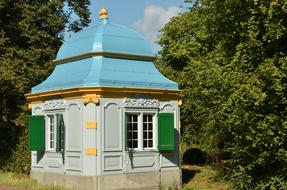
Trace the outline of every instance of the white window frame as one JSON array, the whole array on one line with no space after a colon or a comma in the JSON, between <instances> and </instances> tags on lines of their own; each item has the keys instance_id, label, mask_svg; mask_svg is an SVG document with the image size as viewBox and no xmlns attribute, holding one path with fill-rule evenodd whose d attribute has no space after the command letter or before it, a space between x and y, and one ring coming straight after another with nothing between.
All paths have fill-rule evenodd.
<instances>
[{"instance_id":1,"label":"white window frame","mask_svg":"<svg viewBox=\"0 0 287 190\"><path fill-rule=\"evenodd\" d=\"M127 113L128 118L130 115L135 115L137 118L137 148L132 148L128 147L130 151L131 150L140 150L140 143L139 130L140 116L139 118L140 114L138 113ZM128 135L129 131L128 126L129 121L126 125L127 125L127 129L126 127L127 133L126 132L127 136L127 144L128 142L127 146L129 146L129 142Z\"/></svg>"},{"instance_id":2,"label":"white window frame","mask_svg":"<svg viewBox=\"0 0 287 190\"><path fill-rule=\"evenodd\" d=\"M56 114L47 114L46 124L47 128L46 133L46 148L47 146L46 150L51 152L55 152L56 151L57 135L57 118ZM51 122L50 118L53 117L54 121L53 124L54 130L53 134L54 132L54 144L53 142L54 147L49 146L51 145L51 138L50 140L51 134Z\"/></svg>"},{"instance_id":3,"label":"white window frame","mask_svg":"<svg viewBox=\"0 0 287 190\"><path fill-rule=\"evenodd\" d=\"M155 125L155 118L154 120L155 115L154 114L150 114L144 113L142 115L142 132L143 138L142 136L143 148L144 150L153 149L155 149L154 138L155 138L154 135L155 129L154 131ZM145 133L144 126L144 118L145 114L147 116L151 116L152 118L152 122L151 120L152 126L152 138L149 138L149 134L150 130L149 131L149 126L147 125L147 131L146 129L147 135L147 140L152 140L152 145L153 146L149 147L149 142L147 142L147 147L144 147L144 140L145 142L144 133ZM146 120L147 124L150 123L151 122L147 121Z\"/></svg>"},{"instance_id":4,"label":"white window frame","mask_svg":"<svg viewBox=\"0 0 287 190\"><path fill-rule=\"evenodd\" d=\"M157 115L157 111L146 111L148 110L142 111L130 110L126 110L126 115L134 115L132 114L138 115L138 148L130 148L128 147L128 150L139 151L155 151L159 148L157 148L158 142L158 132ZM143 115L152 115L153 129L152 128L153 135L153 139L152 137L153 142L153 146L151 147L144 148L143 145L144 145L143 138ZM128 132L126 131L126 135L127 147L128 145ZM125 123L125 126L127 126L127 123ZM128 127L125 129L128 130Z\"/></svg>"}]
</instances>

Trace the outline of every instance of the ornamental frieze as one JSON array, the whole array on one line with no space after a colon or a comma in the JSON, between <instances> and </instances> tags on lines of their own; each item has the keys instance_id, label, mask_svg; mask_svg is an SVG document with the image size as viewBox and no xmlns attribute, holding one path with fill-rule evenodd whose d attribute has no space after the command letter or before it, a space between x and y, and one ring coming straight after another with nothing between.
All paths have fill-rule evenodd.
<instances>
[{"instance_id":1,"label":"ornamental frieze","mask_svg":"<svg viewBox=\"0 0 287 190\"><path fill-rule=\"evenodd\" d=\"M44 102L44 107L43 105L44 110L48 110L61 109L65 109L65 100L59 99L55 99L53 100L49 100Z\"/></svg>"},{"instance_id":2,"label":"ornamental frieze","mask_svg":"<svg viewBox=\"0 0 287 190\"><path fill-rule=\"evenodd\" d=\"M124 98L124 105L125 107L129 107L146 108L159 108L160 105L159 100L155 99L148 98L144 97L136 97L132 98Z\"/></svg>"}]
</instances>

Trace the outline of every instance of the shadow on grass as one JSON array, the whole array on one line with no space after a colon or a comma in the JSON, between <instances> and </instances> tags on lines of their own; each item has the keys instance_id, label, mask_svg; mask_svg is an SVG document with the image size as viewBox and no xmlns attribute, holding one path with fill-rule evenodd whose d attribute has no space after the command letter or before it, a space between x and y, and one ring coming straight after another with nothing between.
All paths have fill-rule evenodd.
<instances>
[{"instance_id":1,"label":"shadow on grass","mask_svg":"<svg viewBox=\"0 0 287 190\"><path fill-rule=\"evenodd\" d=\"M193 179L196 174L201 172L199 171L201 170L186 169L182 169L182 183L183 185L188 183L191 179Z\"/></svg>"}]
</instances>

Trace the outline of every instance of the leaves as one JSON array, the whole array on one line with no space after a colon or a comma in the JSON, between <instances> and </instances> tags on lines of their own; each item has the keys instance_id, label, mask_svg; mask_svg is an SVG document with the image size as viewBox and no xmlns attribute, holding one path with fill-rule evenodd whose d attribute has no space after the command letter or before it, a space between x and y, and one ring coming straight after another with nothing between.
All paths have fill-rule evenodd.
<instances>
[{"instance_id":1,"label":"leaves","mask_svg":"<svg viewBox=\"0 0 287 190\"><path fill-rule=\"evenodd\" d=\"M74 0L65 1L61 0L55 0L51 1L47 0L37 1L34 0L20 1L0 0L0 127L4 125L11 128L16 127L23 131L20 132L21 144L18 144L15 151L9 150L7 154L12 151L15 158L27 158L28 151L25 148L27 143L26 139L27 133L22 128L26 126L25 117L28 113L24 106L26 102L24 94L30 92L31 88L38 84L46 78L54 68L52 61L55 57L57 51L62 43L66 26L69 30L77 31L90 23L89 16L88 5L91 3L87 0L82 1ZM26 167L29 160L26 159L21 166ZM22 170L19 165L16 170L28 172L27 168ZM76 20L72 19L71 15L75 16ZM64 8L68 4L69 9ZM13 133L7 129L7 133ZM13 168L13 161L12 164L9 168ZM17 138L14 142L18 142Z\"/></svg>"},{"instance_id":2,"label":"leaves","mask_svg":"<svg viewBox=\"0 0 287 190\"><path fill-rule=\"evenodd\" d=\"M248 180L241 179L248 186L254 184L259 187L259 184L269 184L270 176L279 176L280 180L287 180L286 172L287 164L286 156L287 146L287 133L286 129L287 115L287 73L286 69L287 61L287 20L286 13L287 1L227 0L204 0L198 1L186 0L190 5L190 10L173 18L161 31L159 42L162 48L157 58L157 65L161 71L179 83L183 91L182 96L184 104L181 113L184 131L191 131L197 137L202 138L201 142L206 151L219 153L229 171L234 171L233 176L248 176ZM238 164L244 169L244 173L238 168Z\"/></svg>"}]
</instances>

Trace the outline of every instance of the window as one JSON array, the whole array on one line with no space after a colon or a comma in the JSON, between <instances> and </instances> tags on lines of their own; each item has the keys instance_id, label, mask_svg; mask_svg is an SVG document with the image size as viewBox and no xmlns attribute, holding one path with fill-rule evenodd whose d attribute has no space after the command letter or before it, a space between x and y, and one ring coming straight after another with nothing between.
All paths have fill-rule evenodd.
<instances>
[{"instance_id":1,"label":"window","mask_svg":"<svg viewBox=\"0 0 287 190\"><path fill-rule=\"evenodd\" d=\"M155 136L156 138L155 132L156 134L155 127L155 113L146 113L143 112L139 113L127 113L127 143L127 148L137 150L151 149L155 149L156 147L156 141Z\"/></svg>"},{"instance_id":2,"label":"window","mask_svg":"<svg viewBox=\"0 0 287 190\"><path fill-rule=\"evenodd\" d=\"M136 114L128 114L128 121L127 125L128 135L128 148L132 148L134 149L138 148L138 127L139 129L138 124L138 115Z\"/></svg>"},{"instance_id":3,"label":"window","mask_svg":"<svg viewBox=\"0 0 287 190\"><path fill-rule=\"evenodd\" d=\"M58 113L56 114L48 114L47 116L41 115L35 115L29 116L29 147L31 151L50 151L59 152L64 150L64 124L63 115Z\"/></svg>"},{"instance_id":4,"label":"window","mask_svg":"<svg viewBox=\"0 0 287 190\"><path fill-rule=\"evenodd\" d=\"M47 115L46 126L46 140L47 138L46 145L46 150L49 151L53 151L58 152L63 150L64 146L64 125L63 118L62 114L56 113L58 114L51 114Z\"/></svg>"},{"instance_id":5,"label":"window","mask_svg":"<svg viewBox=\"0 0 287 190\"><path fill-rule=\"evenodd\" d=\"M55 121L56 123L55 115L48 115L48 150L55 150L56 145L55 136L56 138L56 133L55 128L56 124Z\"/></svg>"},{"instance_id":6,"label":"window","mask_svg":"<svg viewBox=\"0 0 287 190\"><path fill-rule=\"evenodd\" d=\"M146 148L153 148L153 117L152 115L148 115L144 114L143 117L143 147Z\"/></svg>"},{"instance_id":7,"label":"window","mask_svg":"<svg viewBox=\"0 0 287 190\"><path fill-rule=\"evenodd\" d=\"M175 134L177 133L175 127L174 113L170 113L164 112L165 113L145 112L127 112L126 115L126 148L129 150L134 150L138 151L145 150L152 150L156 149L160 151L172 151L176 150L176 146L175 142L176 138Z\"/></svg>"}]
</instances>

